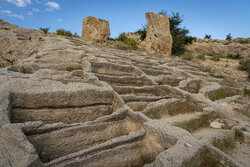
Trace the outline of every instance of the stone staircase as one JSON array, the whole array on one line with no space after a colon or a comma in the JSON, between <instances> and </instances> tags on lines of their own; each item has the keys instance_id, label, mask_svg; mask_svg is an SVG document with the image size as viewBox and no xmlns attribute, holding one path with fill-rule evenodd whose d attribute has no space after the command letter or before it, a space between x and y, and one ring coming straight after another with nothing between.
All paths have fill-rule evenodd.
<instances>
[{"instance_id":1,"label":"stone staircase","mask_svg":"<svg viewBox=\"0 0 250 167\"><path fill-rule=\"evenodd\" d=\"M245 145L248 141L247 136L249 132L249 118L234 110L228 104L233 101L236 97L247 98L241 88L227 87L211 81L217 79L205 72L196 64L170 57L158 58L151 54L117 50L112 48L96 46L78 39L65 37L64 41L73 43L63 49L53 49L49 51L39 52L31 58L27 59L21 63L0 70L0 130L1 134L0 139L0 163L4 166L43 166L47 167L76 166L125 166L144 166L148 167L169 166L203 166L208 157L213 157L212 161L216 161L218 166L247 166L240 159L222 151L212 145L215 138L224 138L235 135L235 129L244 129ZM210 123L219 119L225 124L225 129L215 129L210 127ZM241 101L246 105L250 105L247 101ZM226 127L226 122L234 122ZM60 38L56 36L50 38Z\"/></svg>"}]
</instances>

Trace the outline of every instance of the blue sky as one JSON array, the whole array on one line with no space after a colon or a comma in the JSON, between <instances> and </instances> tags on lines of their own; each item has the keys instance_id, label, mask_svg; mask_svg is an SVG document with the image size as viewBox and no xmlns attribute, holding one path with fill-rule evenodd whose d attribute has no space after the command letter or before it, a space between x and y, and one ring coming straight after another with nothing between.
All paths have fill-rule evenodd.
<instances>
[{"instance_id":1,"label":"blue sky","mask_svg":"<svg viewBox=\"0 0 250 167\"><path fill-rule=\"evenodd\" d=\"M39 29L39 27L51 27L49 31L54 31L59 28L64 28L74 33L75 32L81 35L82 19L90 15L104 19L109 21L111 36L116 37L123 32L134 32L144 24L146 23L145 12L151 11L157 13L162 10L177 12L179 12L184 15L184 20L183 25L190 30L190 35L203 38L205 34L210 34L213 38L224 39L227 34L231 33L233 37L250 37L250 0L0 0L0 19L25 28Z\"/></svg>"}]
</instances>

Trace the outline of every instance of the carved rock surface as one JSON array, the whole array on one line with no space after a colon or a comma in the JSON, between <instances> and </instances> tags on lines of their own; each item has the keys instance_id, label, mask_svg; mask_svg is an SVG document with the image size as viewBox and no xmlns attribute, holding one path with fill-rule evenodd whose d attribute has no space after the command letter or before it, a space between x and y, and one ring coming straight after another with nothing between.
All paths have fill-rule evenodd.
<instances>
[{"instance_id":1,"label":"carved rock surface","mask_svg":"<svg viewBox=\"0 0 250 167\"><path fill-rule=\"evenodd\" d=\"M142 166L151 167L176 166L203 166L202 162L208 157L215 157L219 164L230 167L248 165L250 160L248 151L236 146L236 151L241 153L231 157L222 151L211 146L215 138L225 139L235 134L234 129L244 129L244 140L249 141L249 119L246 108L250 106L249 98L242 91L250 90L243 86L226 87L216 80L219 80L208 73L196 73L204 68L197 64L168 56L160 58L153 54L120 50L109 47L92 44L83 40L50 34L39 33L37 44L37 51L26 58L20 55L21 59L12 65L0 69L0 167L60 167L64 166L95 167L107 166L112 167ZM27 32L27 36L38 31L23 29L16 26L12 28L9 24L4 22L7 29L0 29L0 33L6 33L6 40L18 42L17 35L12 31ZM224 122L232 122L227 129L213 129L209 125L218 118ZM21 48L15 47L12 52L15 53ZM27 42L26 47L32 46L31 42ZM3 53L1 46L0 52Z\"/></svg>"}]
</instances>

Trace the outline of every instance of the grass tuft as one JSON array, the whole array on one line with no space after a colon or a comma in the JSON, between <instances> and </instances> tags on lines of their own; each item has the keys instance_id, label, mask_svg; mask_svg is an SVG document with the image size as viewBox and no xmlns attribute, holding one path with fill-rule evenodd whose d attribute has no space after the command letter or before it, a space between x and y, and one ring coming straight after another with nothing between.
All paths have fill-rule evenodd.
<instances>
[{"instance_id":1,"label":"grass tuft","mask_svg":"<svg viewBox=\"0 0 250 167\"><path fill-rule=\"evenodd\" d=\"M186 50L182 56L181 54L182 59L187 60L192 60L194 57L192 53L193 52L187 51Z\"/></svg>"},{"instance_id":2,"label":"grass tuft","mask_svg":"<svg viewBox=\"0 0 250 167\"><path fill-rule=\"evenodd\" d=\"M81 67L77 66L73 67L75 66L69 66L65 68L65 71L71 72L77 70L81 70Z\"/></svg>"},{"instance_id":3,"label":"grass tuft","mask_svg":"<svg viewBox=\"0 0 250 167\"><path fill-rule=\"evenodd\" d=\"M203 148L197 156L199 157L197 159L193 159L190 161L185 161L182 166L187 167L222 167L226 166L224 165L220 162L220 157L216 156L213 153L212 155L211 151L207 148L204 149Z\"/></svg>"},{"instance_id":4,"label":"grass tuft","mask_svg":"<svg viewBox=\"0 0 250 167\"><path fill-rule=\"evenodd\" d=\"M235 133L234 137L235 135L235 140L242 141L240 142L244 141L244 137L243 133L240 129L236 129L234 135Z\"/></svg>"},{"instance_id":5,"label":"grass tuft","mask_svg":"<svg viewBox=\"0 0 250 167\"><path fill-rule=\"evenodd\" d=\"M241 59L242 58L240 54L238 52L236 55L232 54L228 54L227 57L228 59L232 59L236 60L237 59Z\"/></svg>"},{"instance_id":6,"label":"grass tuft","mask_svg":"<svg viewBox=\"0 0 250 167\"><path fill-rule=\"evenodd\" d=\"M211 121L212 120L213 120L219 117L218 114L214 113L209 113L205 114L202 114L198 119L194 119L184 122L183 122L178 125L177 126L181 128L185 129L190 132L192 132L202 127L208 127Z\"/></svg>"},{"instance_id":7,"label":"grass tuft","mask_svg":"<svg viewBox=\"0 0 250 167\"><path fill-rule=\"evenodd\" d=\"M209 95L209 98L213 101L214 101L226 98L227 97L233 96L236 94L228 90L221 89L217 91L213 94Z\"/></svg>"},{"instance_id":8,"label":"grass tuft","mask_svg":"<svg viewBox=\"0 0 250 167\"><path fill-rule=\"evenodd\" d=\"M119 41L122 43L117 43L117 46L115 46L119 49L126 50L138 50L138 45L137 41L132 38L127 37L125 33L122 33L122 35L121 33L117 39L117 41Z\"/></svg>"},{"instance_id":9,"label":"grass tuft","mask_svg":"<svg viewBox=\"0 0 250 167\"><path fill-rule=\"evenodd\" d=\"M158 110L150 109L152 110L148 110L148 111L144 113L145 115L152 119L160 119L161 117L161 115L159 111Z\"/></svg>"},{"instance_id":10,"label":"grass tuft","mask_svg":"<svg viewBox=\"0 0 250 167\"><path fill-rule=\"evenodd\" d=\"M215 138L213 141L213 146L214 146L226 153L229 153L227 152L235 147L235 143L233 138L231 137L226 137L228 138L218 139L220 138Z\"/></svg>"},{"instance_id":11,"label":"grass tuft","mask_svg":"<svg viewBox=\"0 0 250 167\"><path fill-rule=\"evenodd\" d=\"M181 102L173 106L169 106L168 110L168 114L170 115L174 115L182 113L187 113L196 112L198 109L196 105L197 104L193 104L195 103L191 101L190 97L186 97L186 100L183 102Z\"/></svg>"}]
</instances>

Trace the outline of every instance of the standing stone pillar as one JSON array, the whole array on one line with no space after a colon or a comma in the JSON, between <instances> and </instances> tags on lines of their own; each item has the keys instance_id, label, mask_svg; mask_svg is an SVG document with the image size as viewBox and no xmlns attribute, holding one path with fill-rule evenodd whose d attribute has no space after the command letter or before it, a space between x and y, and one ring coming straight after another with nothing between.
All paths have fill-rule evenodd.
<instances>
[{"instance_id":1,"label":"standing stone pillar","mask_svg":"<svg viewBox=\"0 0 250 167\"><path fill-rule=\"evenodd\" d=\"M105 20L97 18L92 16L88 16L87 18L83 19L82 30L82 34L81 39L92 42L97 43L103 43L107 42L110 32L109 22Z\"/></svg>"},{"instance_id":2,"label":"standing stone pillar","mask_svg":"<svg viewBox=\"0 0 250 167\"><path fill-rule=\"evenodd\" d=\"M145 14L148 22L147 23L146 45L146 50L150 52L156 52L165 54L169 56L170 55L171 55L172 46L173 40L172 42L172 37L170 33L170 29L169 18L166 16L158 14L156 14L152 12L149 12Z\"/></svg>"}]
</instances>

